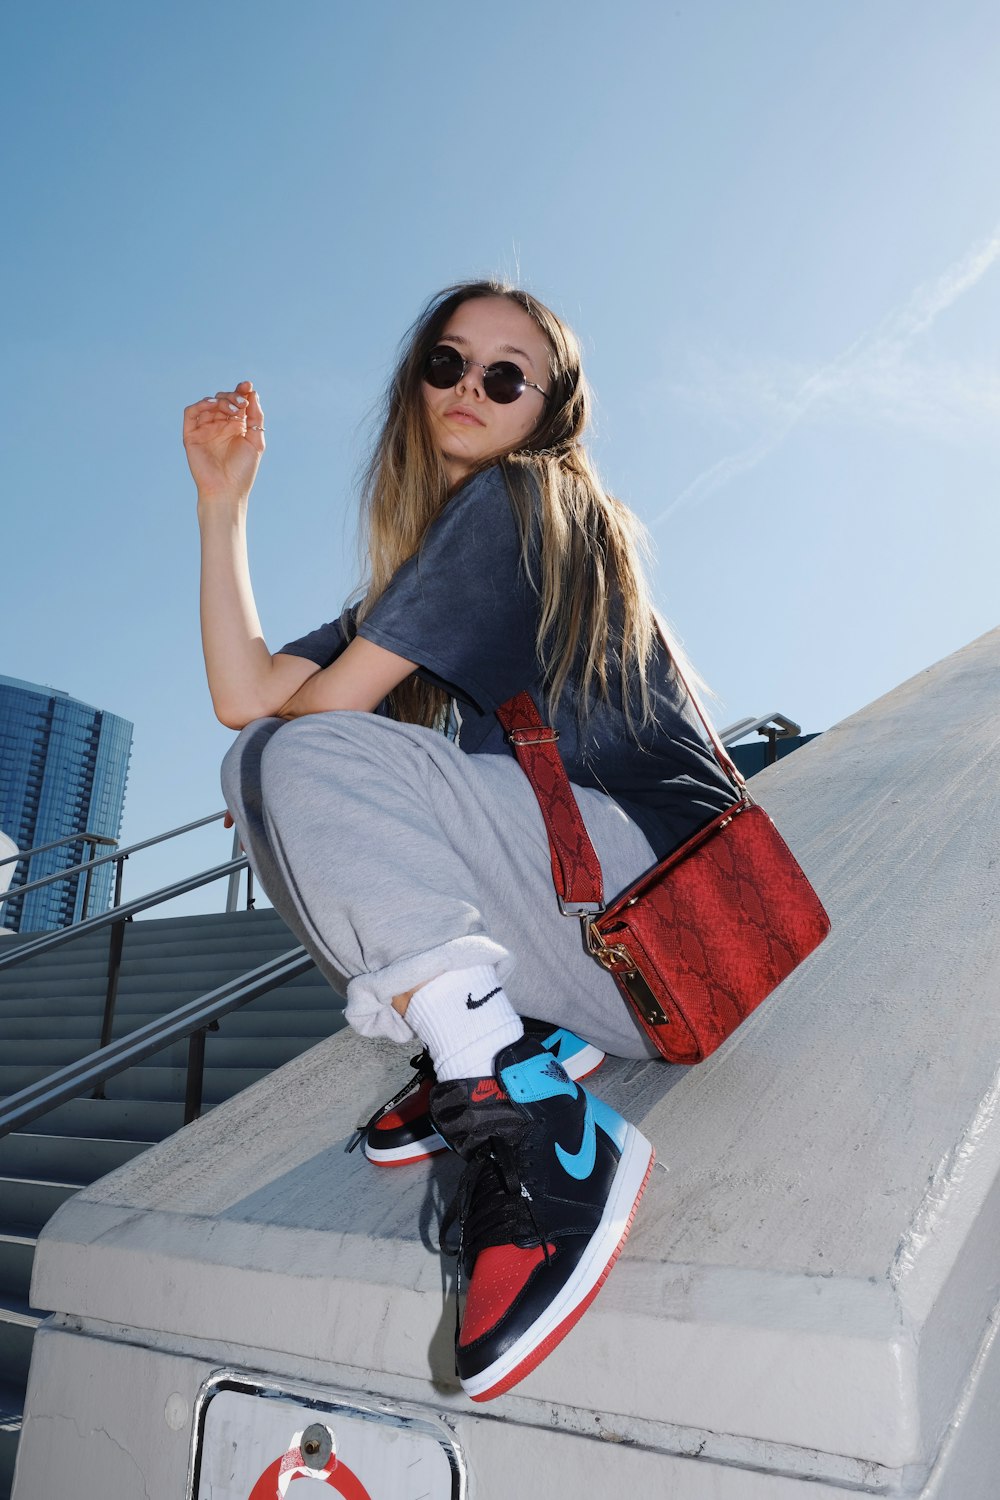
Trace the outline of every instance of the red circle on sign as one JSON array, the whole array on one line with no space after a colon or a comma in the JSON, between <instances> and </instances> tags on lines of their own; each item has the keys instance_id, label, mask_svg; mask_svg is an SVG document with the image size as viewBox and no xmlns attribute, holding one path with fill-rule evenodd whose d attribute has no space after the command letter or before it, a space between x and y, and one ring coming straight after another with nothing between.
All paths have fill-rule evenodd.
<instances>
[{"instance_id":1,"label":"red circle on sign","mask_svg":"<svg viewBox=\"0 0 1000 1500\"><path fill-rule=\"evenodd\" d=\"M324 1476L326 1484L339 1491L345 1500L371 1500L369 1492L353 1472L338 1459L335 1469ZM247 1500L278 1500L279 1493L277 1483L285 1455L281 1455L265 1470L255 1484ZM301 1477L310 1477L305 1475L294 1475L293 1479ZM322 1477L316 1473L315 1478Z\"/></svg>"}]
</instances>

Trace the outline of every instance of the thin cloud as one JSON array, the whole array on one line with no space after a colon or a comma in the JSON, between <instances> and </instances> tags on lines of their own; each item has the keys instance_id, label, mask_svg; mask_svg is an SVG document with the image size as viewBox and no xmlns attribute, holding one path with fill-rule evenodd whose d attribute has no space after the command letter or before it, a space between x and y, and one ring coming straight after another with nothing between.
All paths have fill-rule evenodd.
<instances>
[{"instance_id":1,"label":"thin cloud","mask_svg":"<svg viewBox=\"0 0 1000 1500\"><path fill-rule=\"evenodd\" d=\"M902 307L892 312L831 361L797 381L791 395L780 398L769 381L762 395L770 414L768 429L757 440L717 461L694 479L650 524L655 528L684 506L698 503L763 462L809 414L819 408L858 408L859 400L893 413L901 421L921 420L933 413L939 424L956 423L962 410L993 412L1000 410L1000 384L995 371L972 370L954 365L914 366L903 358L911 345L985 276L1000 256L1000 224L993 233L935 279L918 287Z\"/></svg>"}]
</instances>

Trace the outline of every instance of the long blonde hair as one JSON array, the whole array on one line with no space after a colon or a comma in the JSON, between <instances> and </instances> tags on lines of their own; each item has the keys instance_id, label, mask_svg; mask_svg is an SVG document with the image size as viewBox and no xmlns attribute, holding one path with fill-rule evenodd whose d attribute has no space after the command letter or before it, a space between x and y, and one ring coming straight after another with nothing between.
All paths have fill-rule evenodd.
<instances>
[{"instance_id":1,"label":"long blonde hair","mask_svg":"<svg viewBox=\"0 0 1000 1500\"><path fill-rule=\"evenodd\" d=\"M504 297L525 311L545 336L550 349L549 394L537 427L520 449L483 462L482 469L500 461L520 531L523 565L540 601L536 648L551 714L574 673L579 708L584 719L594 698L609 699L609 663L620 669L622 706L633 731L653 720L646 673L655 635L644 565L647 539L633 512L605 491L581 441L589 418L590 398L575 334L549 309L527 292L491 279L455 285L434 296L405 338L399 363L386 393L382 425L362 484L362 515L368 574L357 616L359 623L368 615L399 567L417 553L430 526L451 497L446 472L431 435L422 388L424 362L457 307L473 298ZM449 700L443 691L412 677L391 695L392 712L403 721L439 727ZM538 536L537 567L533 561L532 534Z\"/></svg>"}]
</instances>

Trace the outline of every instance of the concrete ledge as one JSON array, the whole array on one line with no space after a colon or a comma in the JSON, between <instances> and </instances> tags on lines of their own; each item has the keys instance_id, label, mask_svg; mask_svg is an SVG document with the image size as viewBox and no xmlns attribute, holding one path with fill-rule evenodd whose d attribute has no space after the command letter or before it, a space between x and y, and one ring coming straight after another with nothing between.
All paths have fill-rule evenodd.
<instances>
[{"instance_id":1,"label":"concrete ledge","mask_svg":"<svg viewBox=\"0 0 1000 1500\"><path fill-rule=\"evenodd\" d=\"M803 1495L825 1480L824 1493L944 1494L941 1464L1000 1460L1000 1442L981 1422L983 1394L995 1386L991 1320L1000 1295L1000 1006L1000 803L995 794L1000 728L1000 632L994 632L880 700L756 779L755 787L824 897L835 926L831 938L724 1048L696 1070L614 1062L591 1082L651 1136L664 1170L655 1172L624 1256L600 1297L567 1341L512 1394L489 1407L490 1417L579 1433L595 1411L619 1439L664 1454L699 1453L741 1472L745 1488L681 1489L684 1495L779 1495L778 1474ZM342 1033L70 1201L50 1221L36 1255L33 1303L70 1315L81 1331L171 1350L238 1350L259 1369L310 1368L313 1377L468 1413L451 1373L451 1318L434 1237L458 1165L450 1161L384 1173L343 1149L355 1123L399 1085L406 1056ZM767 1472L770 1489L755 1490L750 1475Z\"/></svg>"}]
</instances>

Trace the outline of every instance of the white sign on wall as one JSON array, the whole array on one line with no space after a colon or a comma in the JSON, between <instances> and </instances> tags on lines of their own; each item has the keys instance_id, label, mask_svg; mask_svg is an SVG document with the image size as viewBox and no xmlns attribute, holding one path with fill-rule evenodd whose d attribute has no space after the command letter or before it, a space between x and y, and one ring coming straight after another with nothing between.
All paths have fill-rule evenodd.
<instances>
[{"instance_id":1,"label":"white sign on wall","mask_svg":"<svg viewBox=\"0 0 1000 1500\"><path fill-rule=\"evenodd\" d=\"M343 1500L465 1500L464 1464L454 1439L444 1425L387 1405L363 1406L335 1394L255 1380L251 1375L228 1371L215 1374L201 1390L196 1410L196 1435L188 1500L308 1500L312 1497L340 1495Z\"/></svg>"}]
</instances>

